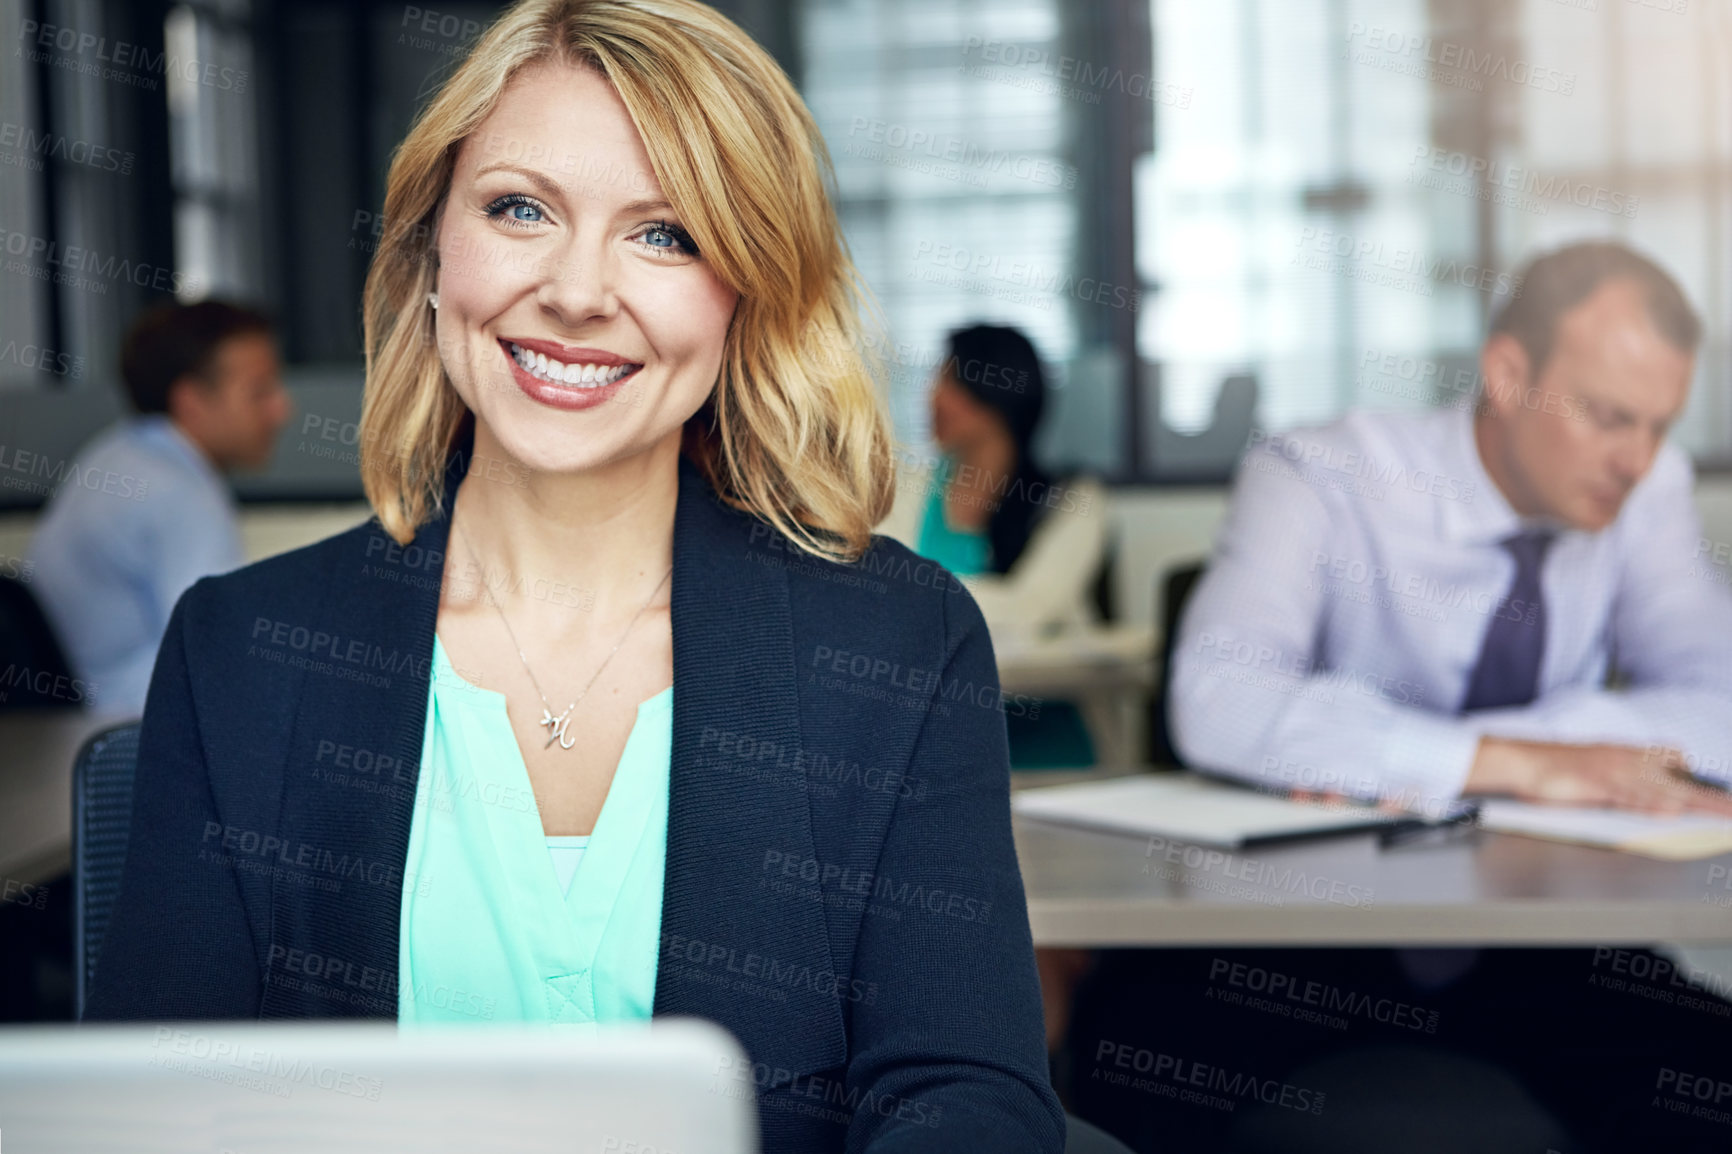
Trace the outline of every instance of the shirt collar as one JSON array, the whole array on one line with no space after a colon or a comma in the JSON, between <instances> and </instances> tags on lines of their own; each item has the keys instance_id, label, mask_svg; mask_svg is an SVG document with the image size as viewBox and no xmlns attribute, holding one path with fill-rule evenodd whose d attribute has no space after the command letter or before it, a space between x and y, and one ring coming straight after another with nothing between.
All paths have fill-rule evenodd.
<instances>
[{"instance_id":1,"label":"shirt collar","mask_svg":"<svg viewBox=\"0 0 1732 1154\"><path fill-rule=\"evenodd\" d=\"M222 477L206 454L166 413L150 413L133 418L135 433L143 441L161 447L186 464L212 484L222 484Z\"/></svg>"}]
</instances>

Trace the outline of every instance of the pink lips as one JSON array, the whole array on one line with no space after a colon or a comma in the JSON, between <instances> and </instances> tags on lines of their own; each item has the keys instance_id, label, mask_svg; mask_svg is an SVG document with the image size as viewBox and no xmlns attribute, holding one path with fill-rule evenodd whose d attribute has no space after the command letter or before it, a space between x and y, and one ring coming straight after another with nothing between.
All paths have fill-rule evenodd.
<instances>
[{"instance_id":1,"label":"pink lips","mask_svg":"<svg viewBox=\"0 0 1732 1154\"><path fill-rule=\"evenodd\" d=\"M636 369L608 385L584 387L558 384L540 379L524 369L511 353L511 343L565 363L597 364L611 366L637 364L613 353L534 339L510 341L502 338L498 342L515 383L531 399L549 407L566 411L578 411L597 407L612 400L624 385L635 376Z\"/></svg>"},{"instance_id":2,"label":"pink lips","mask_svg":"<svg viewBox=\"0 0 1732 1154\"><path fill-rule=\"evenodd\" d=\"M567 364L593 364L612 366L637 363L608 351L585 347L568 346L555 342L538 339L502 338L502 340Z\"/></svg>"}]
</instances>

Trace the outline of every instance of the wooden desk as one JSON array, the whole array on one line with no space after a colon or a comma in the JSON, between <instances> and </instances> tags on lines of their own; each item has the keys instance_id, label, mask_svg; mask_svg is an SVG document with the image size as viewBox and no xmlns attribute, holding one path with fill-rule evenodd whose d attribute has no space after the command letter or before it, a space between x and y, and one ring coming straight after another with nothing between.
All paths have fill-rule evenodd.
<instances>
[{"instance_id":1,"label":"wooden desk","mask_svg":"<svg viewBox=\"0 0 1732 1154\"><path fill-rule=\"evenodd\" d=\"M0 879L39 884L68 871L71 863L72 763L81 745L94 733L133 718L129 714L100 711L66 710L31 710L0 714Z\"/></svg>"},{"instance_id":2,"label":"wooden desk","mask_svg":"<svg viewBox=\"0 0 1732 1154\"><path fill-rule=\"evenodd\" d=\"M1157 681L1155 631L1148 626L1119 625L1063 634L1037 640L993 639L1001 686L1005 693L1077 701L1096 744L1097 760L1104 765L1129 765L1144 758L1146 702Z\"/></svg>"},{"instance_id":3,"label":"wooden desk","mask_svg":"<svg viewBox=\"0 0 1732 1154\"><path fill-rule=\"evenodd\" d=\"M1282 945L1635 945L1664 941L1732 945L1732 854L1691 862L1665 862L1604 850L1481 831L1445 843L1381 849L1374 834L1352 835L1234 853L1060 826L1016 817L1014 828L1035 943L1042 946ZM1016 774L1014 788L1111 775Z\"/></svg>"}]
</instances>

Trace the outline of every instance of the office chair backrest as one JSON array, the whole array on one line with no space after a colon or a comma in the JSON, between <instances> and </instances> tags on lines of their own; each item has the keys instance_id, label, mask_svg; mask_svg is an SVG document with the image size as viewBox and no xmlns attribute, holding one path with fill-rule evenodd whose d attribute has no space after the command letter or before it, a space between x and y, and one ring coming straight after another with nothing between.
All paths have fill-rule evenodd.
<instances>
[{"instance_id":1,"label":"office chair backrest","mask_svg":"<svg viewBox=\"0 0 1732 1154\"><path fill-rule=\"evenodd\" d=\"M0 670L6 671L6 683L0 687L0 711L21 708L76 708L85 703L77 699L69 688L73 681L69 664L49 622L28 585L14 577L0 576Z\"/></svg>"},{"instance_id":2,"label":"office chair backrest","mask_svg":"<svg viewBox=\"0 0 1732 1154\"><path fill-rule=\"evenodd\" d=\"M74 1015L80 1021L113 905L118 894L128 842L140 722L135 720L105 729L87 740L75 759L73 777Z\"/></svg>"},{"instance_id":3,"label":"office chair backrest","mask_svg":"<svg viewBox=\"0 0 1732 1154\"><path fill-rule=\"evenodd\" d=\"M1149 722L1151 763L1157 765L1181 765L1182 760L1171 742L1169 719L1169 689L1179 622L1190 597L1206 570L1206 561L1199 560L1174 566L1162 577L1156 601L1156 618L1162 623L1160 677L1158 697Z\"/></svg>"},{"instance_id":4,"label":"office chair backrest","mask_svg":"<svg viewBox=\"0 0 1732 1154\"><path fill-rule=\"evenodd\" d=\"M1119 616L1116 595L1116 585L1119 549L1116 539L1109 535L1090 592L1091 599L1100 621L1109 623L1118 622Z\"/></svg>"}]
</instances>

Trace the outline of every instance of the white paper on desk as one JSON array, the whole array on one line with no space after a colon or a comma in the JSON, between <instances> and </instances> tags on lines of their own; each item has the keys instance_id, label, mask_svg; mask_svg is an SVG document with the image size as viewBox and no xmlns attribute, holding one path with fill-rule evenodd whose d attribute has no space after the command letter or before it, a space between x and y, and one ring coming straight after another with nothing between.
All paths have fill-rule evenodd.
<instances>
[{"instance_id":1,"label":"white paper on desk","mask_svg":"<svg viewBox=\"0 0 1732 1154\"><path fill-rule=\"evenodd\" d=\"M1151 630L1128 627L1074 629L1062 630L1048 634L1036 634L1014 626L1008 628L996 627L992 637L995 656L1002 661L1030 661L1049 660L1082 663L1108 664L1150 658L1154 651L1154 636Z\"/></svg>"},{"instance_id":2,"label":"white paper on desk","mask_svg":"<svg viewBox=\"0 0 1732 1154\"><path fill-rule=\"evenodd\" d=\"M1491 798L1482 803L1479 821L1486 829L1608 848L1672 860L1683 860L1711 856L1732 850L1732 819L1704 814L1665 816L1602 808L1560 806Z\"/></svg>"},{"instance_id":3,"label":"white paper on desk","mask_svg":"<svg viewBox=\"0 0 1732 1154\"><path fill-rule=\"evenodd\" d=\"M1109 780L1021 790L1012 794L1013 811L1024 817L1131 834L1161 836L1177 841L1235 849L1257 840L1367 829L1391 821L1389 814L1367 807L1304 803L1188 774L1141 774Z\"/></svg>"}]
</instances>

